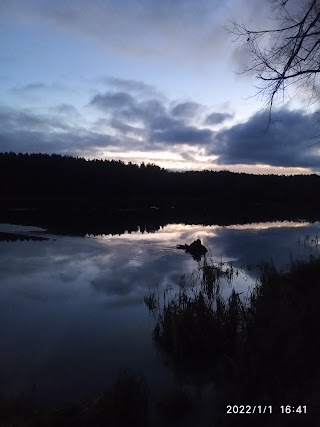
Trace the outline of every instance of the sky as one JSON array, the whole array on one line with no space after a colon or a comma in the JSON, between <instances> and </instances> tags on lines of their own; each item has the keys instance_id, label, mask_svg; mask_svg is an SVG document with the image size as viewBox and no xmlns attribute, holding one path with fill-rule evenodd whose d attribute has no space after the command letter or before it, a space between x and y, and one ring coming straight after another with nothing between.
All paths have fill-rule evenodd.
<instances>
[{"instance_id":1,"label":"sky","mask_svg":"<svg viewBox=\"0 0 320 427\"><path fill-rule=\"evenodd\" d=\"M245 51L225 28L232 19L243 22L250 28L265 28L271 26L270 0L106 0L0 0L0 152L53 153L93 158L152 163L171 170L228 170L237 172L290 174L320 173L320 145L314 143L319 132L316 104L306 109L301 96L288 97L273 110L273 123L267 133L268 113L264 109L265 101L257 97L255 77L239 73L248 59Z\"/></svg>"}]
</instances>

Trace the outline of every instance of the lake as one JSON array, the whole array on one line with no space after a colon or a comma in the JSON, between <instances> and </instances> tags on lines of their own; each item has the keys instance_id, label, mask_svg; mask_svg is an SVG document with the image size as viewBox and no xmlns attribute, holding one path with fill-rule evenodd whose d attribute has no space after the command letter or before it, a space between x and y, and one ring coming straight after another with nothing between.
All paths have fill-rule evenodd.
<instances>
[{"instance_id":1,"label":"lake","mask_svg":"<svg viewBox=\"0 0 320 427\"><path fill-rule=\"evenodd\" d=\"M245 296L259 277L259 270L255 267L262 261L273 261L278 268L285 270L290 266L291 260L317 254L320 223L300 222L272 222L225 226L210 226L171 224L151 233L137 231L118 235L107 235L75 237L53 234L36 226L0 225L0 332L1 339L0 394L13 395L22 393L31 394L38 405L57 405L76 400L88 398L105 390L114 380L120 368L129 368L142 373L150 384L154 384L156 389L165 389L175 381L172 371L164 364L152 342L152 331L154 322L142 300L150 290L176 288L183 273L189 280L192 273L197 274L198 264L189 254L175 247L179 244L190 243L199 238L209 251L207 257L213 262L221 261L230 263L240 271L231 284ZM225 296L230 292L230 284L225 283Z\"/></svg>"}]
</instances>

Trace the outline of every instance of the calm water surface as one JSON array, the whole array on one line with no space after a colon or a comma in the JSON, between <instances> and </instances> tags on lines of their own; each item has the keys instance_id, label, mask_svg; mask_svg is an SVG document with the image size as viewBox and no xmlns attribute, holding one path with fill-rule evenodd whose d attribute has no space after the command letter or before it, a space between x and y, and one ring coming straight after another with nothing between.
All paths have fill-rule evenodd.
<instances>
[{"instance_id":1,"label":"calm water surface","mask_svg":"<svg viewBox=\"0 0 320 427\"><path fill-rule=\"evenodd\" d=\"M152 343L151 334L154 323L143 302L143 298L149 290L177 285L182 273L189 277L198 266L190 255L176 248L177 244L190 243L198 237L209 250L209 256L213 261L222 260L242 268L242 272L231 284L240 292L247 293L248 287L254 284L259 274L258 270L253 267L262 260L273 261L280 268L287 269L291 259L308 257L317 254L318 248L315 240L320 232L320 223L288 222L275 222L224 227L174 224L165 227L154 233L136 233L117 235L74 237L50 235L40 228L0 224L0 292L0 333L1 339L0 392L7 394L31 393L37 402L52 405L85 398L105 390L114 380L119 368L131 368L144 374L149 382L159 388L166 387L174 381L172 373L161 361ZM20 240L8 240L9 233L19 233ZM46 240L22 240L23 236L48 238ZM226 296L231 290L226 286Z\"/></svg>"}]
</instances>

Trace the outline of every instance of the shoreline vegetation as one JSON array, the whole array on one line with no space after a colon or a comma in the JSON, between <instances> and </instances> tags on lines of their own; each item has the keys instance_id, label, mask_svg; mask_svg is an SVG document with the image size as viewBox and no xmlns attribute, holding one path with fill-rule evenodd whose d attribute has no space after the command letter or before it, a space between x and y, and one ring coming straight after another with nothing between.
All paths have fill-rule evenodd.
<instances>
[{"instance_id":1,"label":"shoreline vegetation","mask_svg":"<svg viewBox=\"0 0 320 427\"><path fill-rule=\"evenodd\" d=\"M171 390L159 400L152 399L152 384L147 385L144 377L129 371L122 371L111 389L90 401L79 403L67 408L49 411L35 410L31 400L21 398L0 400L0 426L103 426L120 427L129 425L145 427L170 425L229 426L314 426L319 417L320 397L318 386L320 378L319 357L319 343L320 259L311 257L309 261L294 261L288 272L279 272L272 263L262 263L260 279L245 299L233 289L227 299L222 298L222 281L232 283L232 278L242 272L229 264L208 262L206 256L198 264L198 275L188 278L182 274L177 290L165 289L163 293L154 291L145 296L144 302L155 319L153 339L160 352L179 373L180 377L190 378L191 372L200 371L207 380L205 391L201 396L191 392L187 385ZM248 405L260 407L272 407L273 414L226 414L227 405ZM307 413L286 415L280 413L280 405L307 406Z\"/></svg>"},{"instance_id":2,"label":"shoreline vegetation","mask_svg":"<svg viewBox=\"0 0 320 427\"><path fill-rule=\"evenodd\" d=\"M57 232L69 232L77 235L109 233L105 221L107 217L111 231L124 232L124 221L133 232L138 227L152 230L169 223L189 223L226 225L236 223L305 219L311 222L317 220L320 201L315 195L320 189L320 176L315 174L309 175L257 175L224 171L196 171L176 172L165 170L153 164L126 164L122 161L90 160L68 156L40 154L19 154L11 153L0 153L0 178L3 183L0 193L0 221L24 224L36 223L40 226L53 229Z\"/></svg>"},{"instance_id":3,"label":"shoreline vegetation","mask_svg":"<svg viewBox=\"0 0 320 427\"><path fill-rule=\"evenodd\" d=\"M207 368L208 378L212 375L218 385L223 391L218 398L212 416L218 426L229 426L314 425L320 414L320 395L318 387L320 376L319 360L320 328L319 312L320 290L319 284L320 258L310 257L309 261L293 261L288 272L279 272L272 263L262 263L260 279L245 300L233 288L227 301L222 297L219 278L226 277L229 281L240 272L231 266L223 267L223 263L216 265L210 265L204 260L200 269L202 273L199 286L191 280L188 285L183 276L179 290L170 298L161 298L154 292L145 297L145 303L156 320L153 335L153 339L158 348L169 356L175 365L187 361L195 361L199 364L211 361L211 367L219 366L223 373L222 377ZM235 406L237 412L241 404L265 408L272 406L273 414L226 415L227 405ZM309 408L307 414L292 414L289 421L280 411L281 405L291 405L300 409L302 404Z\"/></svg>"},{"instance_id":4,"label":"shoreline vegetation","mask_svg":"<svg viewBox=\"0 0 320 427\"><path fill-rule=\"evenodd\" d=\"M50 202L60 201L66 204L76 202L90 202L94 201L109 205L110 199L118 207L129 208L134 206L125 206L133 203L144 205L144 201L158 201L163 207L176 199L182 201L187 199L206 200L213 198L214 202L221 201L228 203L236 202L240 204L249 202L256 203L278 203L282 204L296 201L298 197L300 203L316 203L315 190L320 189L320 176L316 174L302 175L262 175L231 172L226 170L216 171L209 170L195 171L182 171L178 172L166 170L154 164L135 164L112 160L87 160L83 158L53 154L27 154L8 152L0 152L0 176L5 185L1 186L1 200L21 202L31 200L45 203Z\"/></svg>"}]
</instances>

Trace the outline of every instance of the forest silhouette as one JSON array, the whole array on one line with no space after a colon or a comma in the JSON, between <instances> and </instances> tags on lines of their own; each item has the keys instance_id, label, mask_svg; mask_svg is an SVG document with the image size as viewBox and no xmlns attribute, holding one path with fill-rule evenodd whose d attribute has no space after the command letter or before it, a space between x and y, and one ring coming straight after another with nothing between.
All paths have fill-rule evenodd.
<instances>
[{"instance_id":1,"label":"forest silhouette","mask_svg":"<svg viewBox=\"0 0 320 427\"><path fill-rule=\"evenodd\" d=\"M170 222L197 223L207 224L214 223L223 225L256 221L304 218L316 220L320 202L317 196L320 189L320 175L259 175L221 171L198 171L176 172L165 170L154 164L143 164L139 165L111 160L88 160L78 157L42 154L19 154L11 153L0 153L0 220L19 223L30 223L30 218L37 219L37 224L62 226L72 228L77 234L88 233L99 234L104 232L105 218L111 218L109 225L114 233L124 232L124 228L134 231L138 228L153 231Z\"/></svg>"}]
</instances>

